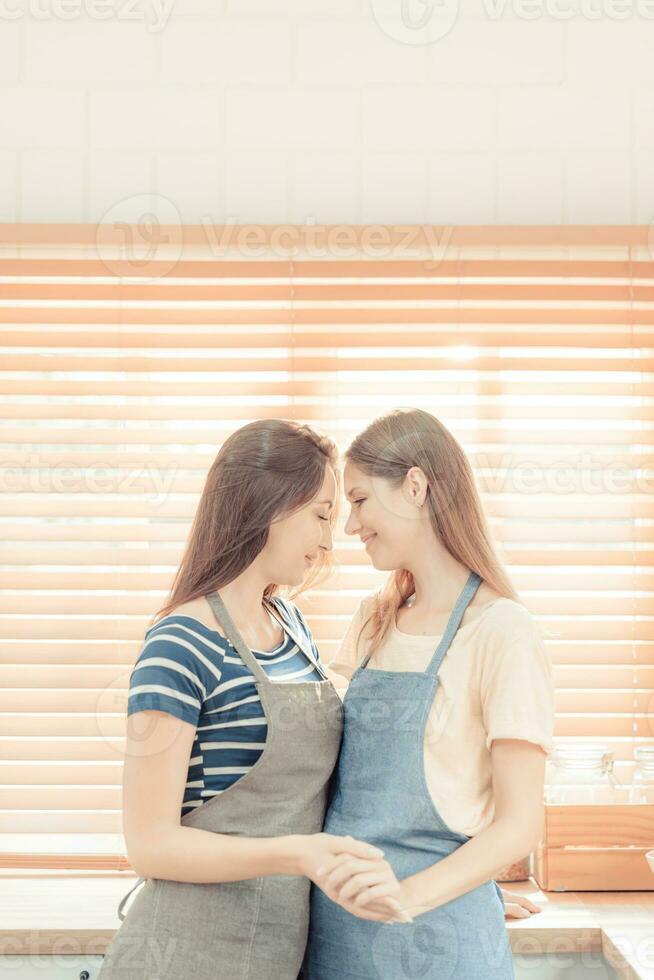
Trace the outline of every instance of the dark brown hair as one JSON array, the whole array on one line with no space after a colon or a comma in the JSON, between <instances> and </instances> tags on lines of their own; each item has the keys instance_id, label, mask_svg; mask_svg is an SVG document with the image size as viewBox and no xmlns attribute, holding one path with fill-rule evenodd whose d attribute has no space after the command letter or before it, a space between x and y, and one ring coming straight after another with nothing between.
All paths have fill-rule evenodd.
<instances>
[{"instance_id":1,"label":"dark brown hair","mask_svg":"<svg viewBox=\"0 0 654 980\"><path fill-rule=\"evenodd\" d=\"M226 438L208 473L185 551L166 602L153 619L153 623L184 603L211 593L232 581L250 565L266 544L270 526L274 519L290 515L310 502L321 488L327 465L332 466L339 488L338 451L332 440L309 427L291 420L256 420L243 426ZM293 596L321 581L332 565L322 548L319 557ZM264 592L265 599L277 593L280 587L272 582ZM336 516L336 506L330 517L333 526Z\"/></svg>"}]
</instances>

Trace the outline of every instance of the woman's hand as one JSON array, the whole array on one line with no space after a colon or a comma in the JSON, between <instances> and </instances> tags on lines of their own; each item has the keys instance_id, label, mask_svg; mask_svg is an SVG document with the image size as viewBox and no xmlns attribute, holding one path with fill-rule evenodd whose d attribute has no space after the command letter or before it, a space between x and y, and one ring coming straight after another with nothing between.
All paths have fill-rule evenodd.
<instances>
[{"instance_id":1,"label":"woman's hand","mask_svg":"<svg viewBox=\"0 0 654 980\"><path fill-rule=\"evenodd\" d=\"M397 922L412 922L412 918L401 906L401 886L388 861L382 858L372 859L362 859L347 853L341 853L325 861L317 871L316 883L328 897L342 906L345 910L358 917L372 921Z\"/></svg>"},{"instance_id":2,"label":"woman's hand","mask_svg":"<svg viewBox=\"0 0 654 980\"><path fill-rule=\"evenodd\" d=\"M298 859L298 873L304 874L324 891L333 900L338 902L334 888L329 886L326 881L328 875L347 862L354 862L357 872L376 872L378 877L383 856L383 851L351 836L339 836L326 833L320 833L313 835L299 835L293 839ZM373 907L359 916L377 921L406 921L398 918L399 906L393 896L378 898ZM344 906L348 911L352 911L349 906Z\"/></svg>"},{"instance_id":3,"label":"woman's hand","mask_svg":"<svg viewBox=\"0 0 654 980\"><path fill-rule=\"evenodd\" d=\"M522 895L508 891L500 886L505 905L505 918L527 918L533 913L538 913L542 911L541 908Z\"/></svg>"}]
</instances>

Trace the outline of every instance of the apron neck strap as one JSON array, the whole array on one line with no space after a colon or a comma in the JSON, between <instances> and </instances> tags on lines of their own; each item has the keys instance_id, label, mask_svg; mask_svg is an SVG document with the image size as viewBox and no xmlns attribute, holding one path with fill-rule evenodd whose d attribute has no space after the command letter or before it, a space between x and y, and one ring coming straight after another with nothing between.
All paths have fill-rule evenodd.
<instances>
[{"instance_id":1,"label":"apron neck strap","mask_svg":"<svg viewBox=\"0 0 654 980\"><path fill-rule=\"evenodd\" d=\"M290 615L283 616L283 607L276 600L274 596L270 596L265 600L268 604L271 615L276 618L284 630L289 635L308 661L313 664L322 676L326 676L316 660L315 655L306 640L295 627L293 623L289 622Z\"/></svg>"},{"instance_id":2,"label":"apron neck strap","mask_svg":"<svg viewBox=\"0 0 654 980\"><path fill-rule=\"evenodd\" d=\"M218 591L206 596L219 624L232 644L255 676L267 683L271 683L263 668L247 645L234 623ZM288 621L288 617L284 617L273 597L269 597L264 600L270 613L280 624L285 633L289 635L311 664L317 668L318 666L312 652L307 652L307 644L303 643L298 631Z\"/></svg>"},{"instance_id":3,"label":"apron neck strap","mask_svg":"<svg viewBox=\"0 0 654 980\"><path fill-rule=\"evenodd\" d=\"M232 619L218 591L206 595L206 597L218 622L227 637L256 678L266 684L271 683L262 667L247 645Z\"/></svg>"},{"instance_id":4,"label":"apron neck strap","mask_svg":"<svg viewBox=\"0 0 654 980\"><path fill-rule=\"evenodd\" d=\"M458 598L450 617L444 633L433 657L426 669L425 673L436 674L442 660L450 645L468 605L472 600L483 579L477 573L471 571L467 581ZM366 667L371 655L367 653L358 668L362 670Z\"/></svg>"},{"instance_id":5,"label":"apron neck strap","mask_svg":"<svg viewBox=\"0 0 654 980\"><path fill-rule=\"evenodd\" d=\"M482 581L481 577L472 570L456 602L449 619L444 633L430 662L425 672L433 675L437 673L443 658L450 646L468 606L474 597Z\"/></svg>"}]
</instances>

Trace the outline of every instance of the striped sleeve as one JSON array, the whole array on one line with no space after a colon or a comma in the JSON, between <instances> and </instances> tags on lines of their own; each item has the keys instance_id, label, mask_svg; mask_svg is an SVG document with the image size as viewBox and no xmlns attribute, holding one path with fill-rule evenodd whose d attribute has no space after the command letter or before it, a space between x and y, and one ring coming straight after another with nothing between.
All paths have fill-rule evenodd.
<instances>
[{"instance_id":1,"label":"striped sleeve","mask_svg":"<svg viewBox=\"0 0 654 980\"><path fill-rule=\"evenodd\" d=\"M127 709L128 716L141 710L157 710L165 712L197 726L204 701L219 683L221 674L220 664L216 662L215 651L210 662L203 648L202 638L192 633L185 635L179 626L163 627L158 628L147 638L131 673Z\"/></svg>"}]
</instances>

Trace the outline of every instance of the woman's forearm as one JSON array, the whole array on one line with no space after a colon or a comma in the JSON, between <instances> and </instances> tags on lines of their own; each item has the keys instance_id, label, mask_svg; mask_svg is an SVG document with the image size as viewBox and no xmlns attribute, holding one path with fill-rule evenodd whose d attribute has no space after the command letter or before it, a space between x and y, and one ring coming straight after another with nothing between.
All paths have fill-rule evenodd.
<instances>
[{"instance_id":1,"label":"woman's forearm","mask_svg":"<svg viewBox=\"0 0 654 980\"><path fill-rule=\"evenodd\" d=\"M401 904L411 915L416 916L441 905L463 894L489 880L501 869L524 857L537 843L530 829L526 832L524 826L513 819L506 818L493 822L445 858L425 870L402 880Z\"/></svg>"},{"instance_id":2,"label":"woman's forearm","mask_svg":"<svg viewBox=\"0 0 654 980\"><path fill-rule=\"evenodd\" d=\"M152 834L150 840L133 848L129 856L133 868L140 877L165 879L196 883L226 882L278 874L295 875L304 873L302 857L307 848L307 837L302 835L254 838L221 834L181 825L161 834Z\"/></svg>"}]
</instances>

